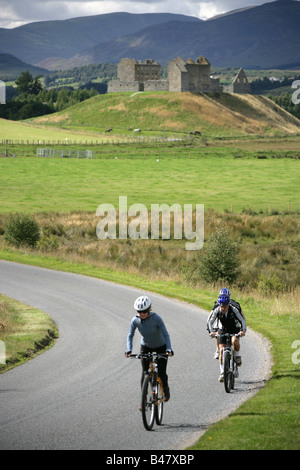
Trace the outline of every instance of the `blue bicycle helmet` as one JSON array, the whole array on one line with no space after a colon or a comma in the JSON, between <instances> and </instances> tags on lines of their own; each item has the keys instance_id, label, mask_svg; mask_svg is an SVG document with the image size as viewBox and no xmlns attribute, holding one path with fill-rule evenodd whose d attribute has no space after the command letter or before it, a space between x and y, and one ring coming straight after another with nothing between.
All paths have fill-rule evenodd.
<instances>
[{"instance_id":1,"label":"blue bicycle helmet","mask_svg":"<svg viewBox=\"0 0 300 470\"><path fill-rule=\"evenodd\" d=\"M229 297L230 297L231 294L229 289L225 288L222 288L219 293L219 296L225 295Z\"/></svg>"},{"instance_id":2,"label":"blue bicycle helmet","mask_svg":"<svg viewBox=\"0 0 300 470\"><path fill-rule=\"evenodd\" d=\"M230 301L230 297L227 295L220 295L217 302L218 302L218 304L222 306L226 306L229 305Z\"/></svg>"}]
</instances>

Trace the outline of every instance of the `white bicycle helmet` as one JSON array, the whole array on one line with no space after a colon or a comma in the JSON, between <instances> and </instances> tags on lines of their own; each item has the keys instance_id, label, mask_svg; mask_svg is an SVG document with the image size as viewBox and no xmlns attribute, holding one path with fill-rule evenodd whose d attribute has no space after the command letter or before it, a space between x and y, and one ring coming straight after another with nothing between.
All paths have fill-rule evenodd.
<instances>
[{"instance_id":1,"label":"white bicycle helmet","mask_svg":"<svg viewBox=\"0 0 300 470\"><path fill-rule=\"evenodd\" d=\"M149 297L147 296L141 296L137 298L134 303L134 309L137 311L144 311L148 310L151 306L152 303Z\"/></svg>"}]
</instances>

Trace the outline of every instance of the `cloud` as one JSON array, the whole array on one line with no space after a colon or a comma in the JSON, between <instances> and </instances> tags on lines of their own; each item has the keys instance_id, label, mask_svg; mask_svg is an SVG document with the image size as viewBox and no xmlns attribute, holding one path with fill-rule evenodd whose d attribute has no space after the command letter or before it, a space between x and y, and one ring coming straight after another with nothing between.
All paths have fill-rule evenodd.
<instances>
[{"instance_id":1,"label":"cloud","mask_svg":"<svg viewBox=\"0 0 300 470\"><path fill-rule=\"evenodd\" d=\"M12 28L22 24L37 21L42 21L63 19L122 11L134 13L151 13L158 12L179 13L198 17L204 19L233 10L250 6L261 5L269 0L184 0L139 0L64 0L0 0L0 8L1 14L0 23L0 27Z\"/></svg>"},{"instance_id":2,"label":"cloud","mask_svg":"<svg viewBox=\"0 0 300 470\"><path fill-rule=\"evenodd\" d=\"M244 1L238 0L218 0L214 1L208 0L202 0L201 2L197 2L199 6L198 16L203 19L211 18L211 17L231 11L243 8L250 6L255 6L263 4L268 2L268 0L264 1L258 0L248 0Z\"/></svg>"}]
</instances>

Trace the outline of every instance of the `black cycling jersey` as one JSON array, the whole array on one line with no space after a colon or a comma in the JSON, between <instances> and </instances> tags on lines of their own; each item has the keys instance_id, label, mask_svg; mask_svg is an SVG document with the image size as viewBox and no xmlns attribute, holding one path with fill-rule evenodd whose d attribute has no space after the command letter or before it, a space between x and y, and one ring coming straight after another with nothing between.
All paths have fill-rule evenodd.
<instances>
[{"instance_id":1,"label":"black cycling jersey","mask_svg":"<svg viewBox=\"0 0 300 470\"><path fill-rule=\"evenodd\" d=\"M244 318L236 307L230 305L226 314L222 314L220 306L216 307L211 313L208 322L208 326L209 332L215 331L213 325L217 319L218 321L218 328L222 330L223 333L235 333L241 330L246 331L246 323Z\"/></svg>"}]
</instances>

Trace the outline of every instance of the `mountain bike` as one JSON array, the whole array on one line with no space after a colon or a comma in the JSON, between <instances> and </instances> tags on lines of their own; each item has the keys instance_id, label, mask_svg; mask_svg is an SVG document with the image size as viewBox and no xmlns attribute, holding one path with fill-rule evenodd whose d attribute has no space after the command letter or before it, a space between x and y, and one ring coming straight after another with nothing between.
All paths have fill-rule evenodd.
<instances>
[{"instance_id":1,"label":"mountain bike","mask_svg":"<svg viewBox=\"0 0 300 470\"><path fill-rule=\"evenodd\" d=\"M238 368L235 360L234 351L232 346L231 337L240 337L240 334L232 334L226 333L221 335L217 334L215 336L217 337L222 336L226 336L226 345L223 350L223 354L224 376L224 385L226 393L230 393L233 388L234 390L235 380L235 376L237 372Z\"/></svg>"},{"instance_id":2,"label":"mountain bike","mask_svg":"<svg viewBox=\"0 0 300 470\"><path fill-rule=\"evenodd\" d=\"M138 359L145 359L149 360L149 366L148 371L145 375L142 388L141 403L141 407L143 423L146 430L152 430L155 420L157 425L162 425L163 412L164 394L161 380L158 374L158 359L163 358L167 359L168 355L154 352L145 354L131 354L130 357Z\"/></svg>"}]
</instances>

